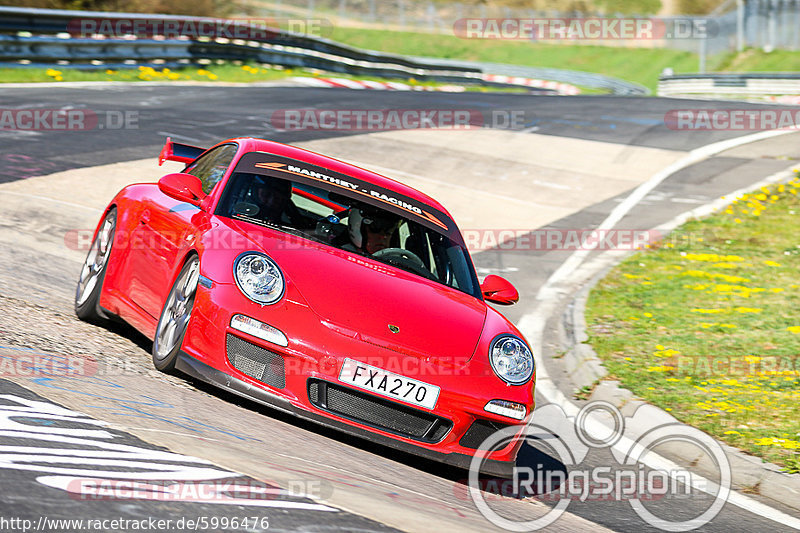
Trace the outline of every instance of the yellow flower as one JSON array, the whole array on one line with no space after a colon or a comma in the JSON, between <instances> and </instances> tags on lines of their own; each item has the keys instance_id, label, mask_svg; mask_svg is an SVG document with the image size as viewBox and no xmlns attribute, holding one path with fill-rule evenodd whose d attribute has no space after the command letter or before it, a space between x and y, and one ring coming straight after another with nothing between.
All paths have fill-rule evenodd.
<instances>
[{"instance_id":1,"label":"yellow flower","mask_svg":"<svg viewBox=\"0 0 800 533\"><path fill-rule=\"evenodd\" d=\"M800 326L790 326L786 328L787 330L788 331L794 334L800 334Z\"/></svg>"},{"instance_id":2,"label":"yellow flower","mask_svg":"<svg viewBox=\"0 0 800 533\"><path fill-rule=\"evenodd\" d=\"M684 257L688 260L699 261L704 261L717 263L718 262L736 262L745 260L742 257L734 255L721 255L708 253L698 254L691 253L687 253Z\"/></svg>"},{"instance_id":3,"label":"yellow flower","mask_svg":"<svg viewBox=\"0 0 800 533\"><path fill-rule=\"evenodd\" d=\"M767 260L763 262L768 266L776 267L780 267L781 265L775 261Z\"/></svg>"},{"instance_id":4,"label":"yellow flower","mask_svg":"<svg viewBox=\"0 0 800 533\"><path fill-rule=\"evenodd\" d=\"M644 316L648 318L652 318L653 316L653 314L648 312L646 312L645 311Z\"/></svg>"},{"instance_id":5,"label":"yellow flower","mask_svg":"<svg viewBox=\"0 0 800 533\"><path fill-rule=\"evenodd\" d=\"M737 307L734 309L738 312L743 314L748 313L760 313L764 309L758 308Z\"/></svg>"},{"instance_id":6,"label":"yellow flower","mask_svg":"<svg viewBox=\"0 0 800 533\"><path fill-rule=\"evenodd\" d=\"M699 313L704 314L713 314L724 313L728 311L724 309L705 309L695 308L697 309L692 309L691 312Z\"/></svg>"}]
</instances>

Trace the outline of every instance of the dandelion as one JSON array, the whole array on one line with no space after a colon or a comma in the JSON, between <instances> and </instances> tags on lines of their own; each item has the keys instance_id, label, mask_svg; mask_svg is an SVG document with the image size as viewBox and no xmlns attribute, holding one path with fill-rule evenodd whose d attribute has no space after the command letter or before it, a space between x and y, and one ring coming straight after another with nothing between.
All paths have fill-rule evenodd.
<instances>
[{"instance_id":1,"label":"dandelion","mask_svg":"<svg viewBox=\"0 0 800 533\"><path fill-rule=\"evenodd\" d=\"M788 331L794 334L800 334L800 326L790 326L786 328L787 330Z\"/></svg>"},{"instance_id":2,"label":"dandelion","mask_svg":"<svg viewBox=\"0 0 800 533\"><path fill-rule=\"evenodd\" d=\"M706 253L702 254L687 253L684 257L688 260L696 261L713 262L715 263L720 262L740 262L744 260L742 257L734 255L722 255Z\"/></svg>"},{"instance_id":3,"label":"dandelion","mask_svg":"<svg viewBox=\"0 0 800 533\"><path fill-rule=\"evenodd\" d=\"M765 260L764 263L765 264L768 266L776 267L780 267L781 265L778 263L774 261L769 260Z\"/></svg>"}]
</instances>

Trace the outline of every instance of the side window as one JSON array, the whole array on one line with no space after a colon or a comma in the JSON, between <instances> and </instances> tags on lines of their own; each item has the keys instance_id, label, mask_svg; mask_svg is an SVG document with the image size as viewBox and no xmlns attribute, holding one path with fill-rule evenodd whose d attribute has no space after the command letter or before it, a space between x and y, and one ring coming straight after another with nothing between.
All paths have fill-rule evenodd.
<instances>
[{"instance_id":1,"label":"side window","mask_svg":"<svg viewBox=\"0 0 800 533\"><path fill-rule=\"evenodd\" d=\"M226 144L215 149L205 154L199 159L188 166L185 172L200 178L203 186L203 190L207 195L222 178L227 170L235 155L238 147L234 144Z\"/></svg>"}]
</instances>

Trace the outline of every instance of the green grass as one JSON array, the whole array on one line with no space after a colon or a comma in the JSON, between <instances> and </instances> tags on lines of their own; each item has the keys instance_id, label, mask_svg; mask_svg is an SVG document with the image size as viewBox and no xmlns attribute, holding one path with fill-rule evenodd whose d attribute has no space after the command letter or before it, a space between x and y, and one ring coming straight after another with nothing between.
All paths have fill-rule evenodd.
<instances>
[{"instance_id":1,"label":"green grass","mask_svg":"<svg viewBox=\"0 0 800 533\"><path fill-rule=\"evenodd\" d=\"M795 72L800 71L800 52L794 51L778 50L768 53L758 49L748 49L739 54L726 54L723 59L715 69L719 71L742 72Z\"/></svg>"},{"instance_id":2,"label":"green grass","mask_svg":"<svg viewBox=\"0 0 800 533\"><path fill-rule=\"evenodd\" d=\"M544 44L521 41L462 39L452 35L378 30L335 26L330 36L332 40L360 48L389 53L520 65L524 66L556 68L597 73L641 84L655 92L659 75L667 66L677 73L696 73L699 66L698 54L668 49L648 48L632 48L567 44ZM760 50L750 49L740 53L727 53L707 58L709 71L754 72L787 71L800 71L800 52L777 51L767 54ZM287 71L261 67L255 72L248 72L233 64L208 66L219 81L236 82L265 81L281 79L291 75L314 75L309 71ZM92 72L64 69L61 77L66 81L142 80L139 70L121 71L111 76L101 71ZM0 69L0 82L52 81L54 77L48 76L43 69ZM196 69L188 68L172 73L180 76L176 79L209 81L208 75L198 75ZM585 94L594 94L602 91L580 87ZM423 81L422 85L441 85ZM376 79L355 76L354 79ZM470 90L486 90L476 87Z\"/></svg>"},{"instance_id":3,"label":"green grass","mask_svg":"<svg viewBox=\"0 0 800 533\"><path fill-rule=\"evenodd\" d=\"M82 70L74 68L60 69L56 67L48 69L40 68L0 68L0 82L42 82L65 81L216 81L238 82L269 81L300 74L296 71L253 67L255 72L244 70L241 65L226 64L210 66L203 68L192 67L173 70L167 68L156 70L145 67L116 70Z\"/></svg>"},{"instance_id":4,"label":"green grass","mask_svg":"<svg viewBox=\"0 0 800 533\"><path fill-rule=\"evenodd\" d=\"M519 41L463 39L450 35L358 29L336 26L332 34L331 39L350 45L390 53L521 65L536 67L548 67L599 73L641 84L655 91L658 76L664 68L671 67L676 73L687 72L696 72L698 67L698 56L692 53L663 49L629 48L583 45L569 45L541 44Z\"/></svg>"},{"instance_id":5,"label":"green grass","mask_svg":"<svg viewBox=\"0 0 800 533\"><path fill-rule=\"evenodd\" d=\"M308 77L321 76L353 79L386 81L385 79L366 76L352 76L344 74L333 74L317 71L274 68L245 64L224 63L200 67L190 67L172 70L168 68L158 69L144 67L116 70L92 70L45 68L0 68L0 82L10 83L68 81L131 81L135 82L154 81L166 82L171 81L184 81L245 83L279 80L297 76ZM393 80L412 85L436 87L449 84L416 80L412 78L400 78ZM524 91L525 89L492 89L476 86L466 88L473 91Z\"/></svg>"},{"instance_id":6,"label":"green grass","mask_svg":"<svg viewBox=\"0 0 800 533\"><path fill-rule=\"evenodd\" d=\"M586 307L590 342L604 362L611 378L619 379L624 386L651 403L670 411L675 417L745 451L782 465L788 472L800 472L800 354L800 278L800 246L796 231L800 226L800 178L787 184L773 186L742 197L720 213L702 220L689 222L661 243L622 262L592 290Z\"/></svg>"}]
</instances>

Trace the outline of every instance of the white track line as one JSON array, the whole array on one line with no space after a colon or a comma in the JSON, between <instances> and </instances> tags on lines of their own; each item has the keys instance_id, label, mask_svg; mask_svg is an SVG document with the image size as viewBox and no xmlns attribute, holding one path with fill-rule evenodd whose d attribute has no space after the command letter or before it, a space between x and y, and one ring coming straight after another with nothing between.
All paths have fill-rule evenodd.
<instances>
[{"instance_id":1,"label":"white track line","mask_svg":"<svg viewBox=\"0 0 800 533\"><path fill-rule=\"evenodd\" d=\"M586 250L578 250L571 255L547 280L538 291L534 310L521 318L518 327L532 345L533 352L539 359L536 366L536 391L550 403L554 403L560 406L568 416L575 416L579 411L578 406L573 403L558 389L541 361L544 331L547 319L554 312L558 302L556 285L563 284L575 273L590 251ZM793 130L771 130L707 145L692 151L685 157L652 176L649 180L636 188L622 203L618 205L600 225L597 229L610 229L635 207L647 194L672 174L692 164L729 149L746 144L793 132ZM800 531L800 520L737 492L731 491L727 501L749 512L796 529ZM662 464L671 462L651 452L649 459L643 462L649 466L657 461ZM688 216L684 214L663 225L664 228L676 226ZM694 473L691 479L706 483L706 487L713 487L714 483ZM699 213L706 208L710 213L711 207L703 206L691 212ZM601 260L598 267L591 270L598 271L605 265ZM614 447L625 453L618 442ZM709 205L717 205L718 200Z\"/></svg>"},{"instance_id":2,"label":"white track line","mask_svg":"<svg viewBox=\"0 0 800 533\"><path fill-rule=\"evenodd\" d=\"M691 151L684 157L668 166L655 174L645 182L638 186L623 202L616 206L604 221L596 229L605 230L610 229L635 207L642 199L668 177L680 170L709 157L738 146L793 132L796 130L771 130L707 145ZM592 250L576 250L550 277L545 284L545 288L555 284L576 270Z\"/></svg>"}]
</instances>

